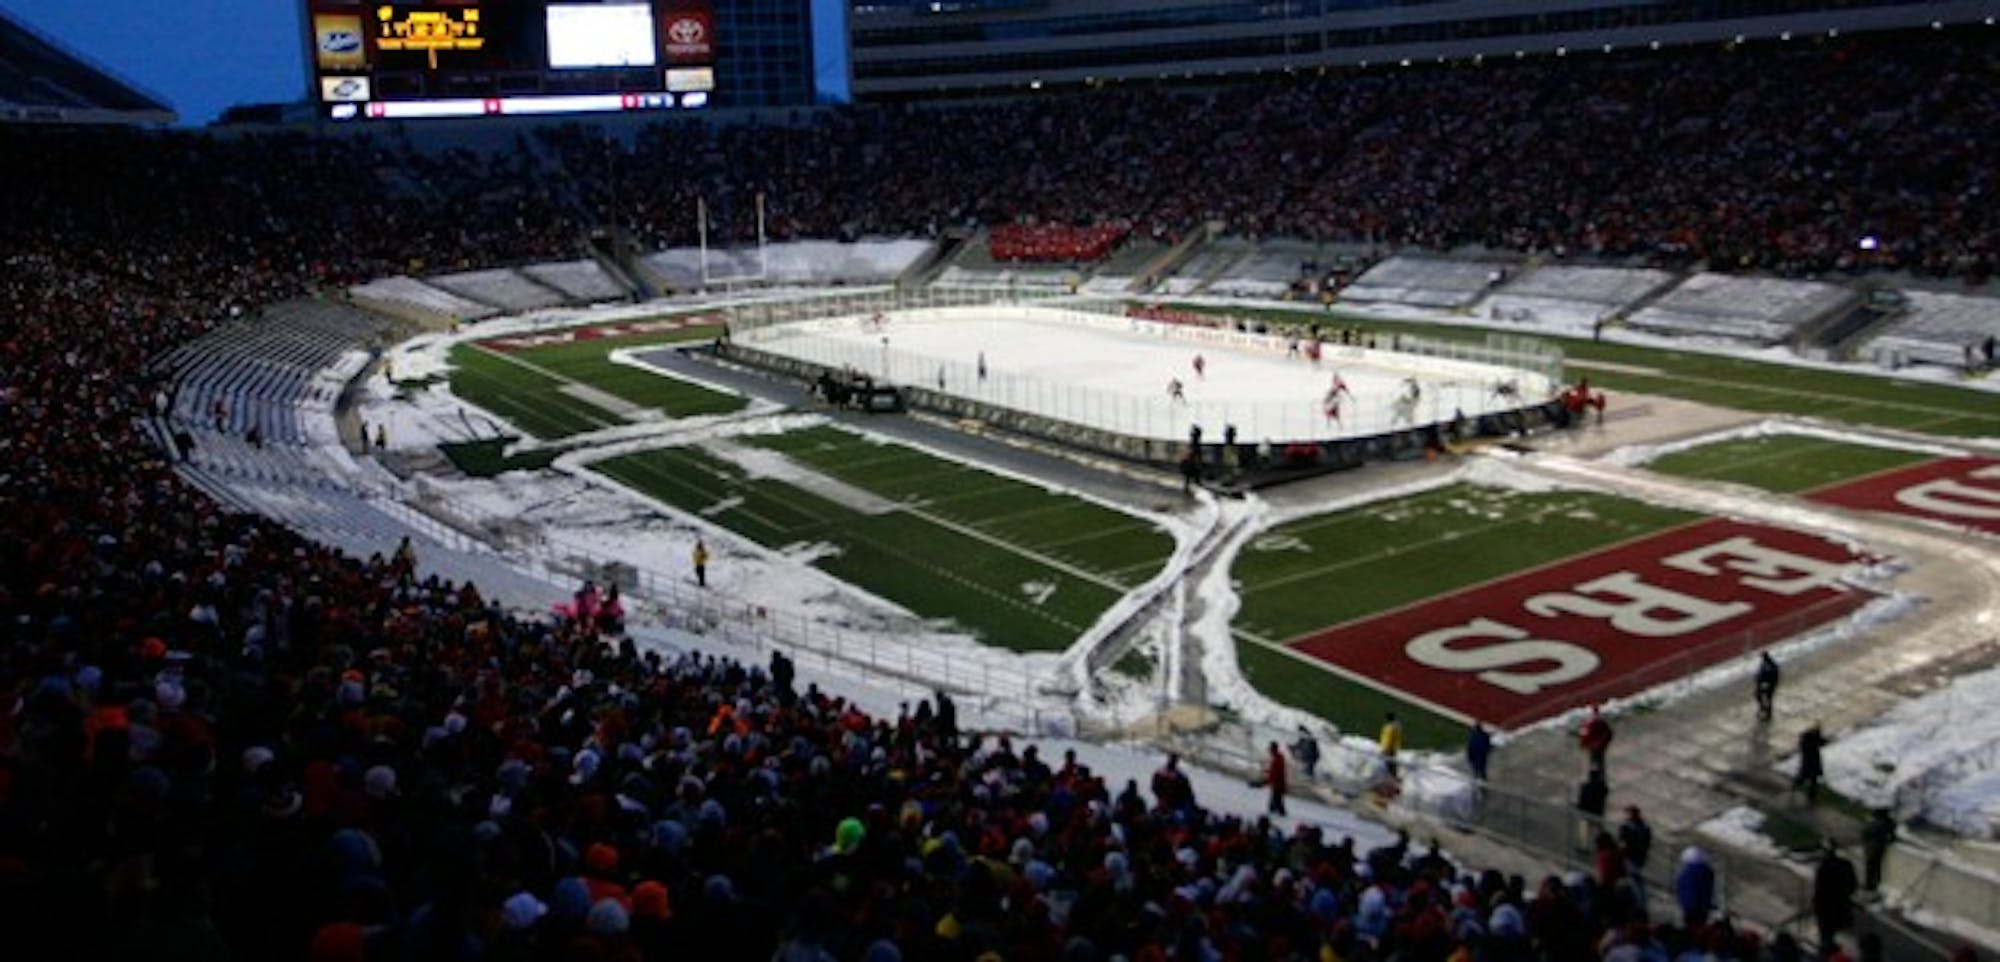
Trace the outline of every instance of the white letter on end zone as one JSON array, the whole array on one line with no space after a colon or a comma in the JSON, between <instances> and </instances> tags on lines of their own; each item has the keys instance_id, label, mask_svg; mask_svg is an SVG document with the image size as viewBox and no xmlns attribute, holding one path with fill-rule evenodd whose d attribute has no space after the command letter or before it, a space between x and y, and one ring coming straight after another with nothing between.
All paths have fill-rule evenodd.
<instances>
[{"instance_id":1,"label":"white letter on end zone","mask_svg":"<svg viewBox=\"0 0 2000 962\"><path fill-rule=\"evenodd\" d=\"M2000 519L2000 489L1969 485L1950 478L1939 478L1898 491L1893 498L1900 504L1918 510L1951 516L1983 520ZM2000 467L1988 466L1971 473L1970 477L1982 479L2000 478Z\"/></svg>"},{"instance_id":2,"label":"white letter on end zone","mask_svg":"<svg viewBox=\"0 0 2000 962\"><path fill-rule=\"evenodd\" d=\"M1575 593L1548 593L1535 596L1522 603L1525 609L1544 618L1567 614L1608 620L1612 626L1627 634L1649 638L1668 637L1696 631L1750 611L1755 607L1747 602L1717 603L1642 582L1634 572L1622 571L1575 586L1577 591L1623 600L1616 605Z\"/></svg>"},{"instance_id":3,"label":"white letter on end zone","mask_svg":"<svg viewBox=\"0 0 2000 962\"><path fill-rule=\"evenodd\" d=\"M1795 596L1807 591L1835 586L1849 565L1844 562L1825 561L1763 546L1748 536L1739 536L1666 558L1662 564L1676 569L1704 575L1713 575L1720 572L1711 559L1728 558L1723 567L1746 576L1739 578L1740 584L1782 596ZM1780 581L1779 574L1795 573L1800 576Z\"/></svg>"},{"instance_id":4,"label":"white letter on end zone","mask_svg":"<svg viewBox=\"0 0 2000 962\"><path fill-rule=\"evenodd\" d=\"M1567 683L1589 675L1599 665L1599 658L1589 650L1570 643L1527 638L1527 632L1486 618L1479 618L1461 625L1430 631L1407 641L1405 651L1412 660L1427 666L1453 672L1477 672L1476 678L1519 695L1533 695L1545 687ZM1452 642L1479 638L1505 639L1496 643L1464 648L1452 648ZM1552 664L1546 669L1530 672L1517 670L1538 663Z\"/></svg>"}]
</instances>

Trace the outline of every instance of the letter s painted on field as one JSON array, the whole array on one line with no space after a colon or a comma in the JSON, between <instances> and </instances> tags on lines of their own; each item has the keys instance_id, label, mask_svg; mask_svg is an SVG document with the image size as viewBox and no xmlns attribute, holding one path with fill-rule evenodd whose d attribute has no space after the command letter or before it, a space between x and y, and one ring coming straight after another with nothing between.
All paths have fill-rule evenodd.
<instances>
[{"instance_id":1,"label":"letter s painted on field","mask_svg":"<svg viewBox=\"0 0 2000 962\"><path fill-rule=\"evenodd\" d=\"M1591 674L1601 662L1594 652L1572 643L1529 638L1526 631L1483 617L1455 626L1433 630L1408 640L1404 653L1420 664L1447 671L1476 673L1477 679L1520 695L1534 695L1545 687L1569 683ZM1502 639L1494 643L1455 648L1454 643L1475 639ZM1549 666L1532 671L1522 670L1537 665Z\"/></svg>"},{"instance_id":2,"label":"letter s painted on field","mask_svg":"<svg viewBox=\"0 0 2000 962\"><path fill-rule=\"evenodd\" d=\"M1903 489L1893 496L1898 503L1917 510L1950 516L1984 520L2000 519L2000 489L1966 484L1953 478L1940 478ZM2000 466L1989 465L1969 474L1970 478L2000 480Z\"/></svg>"}]
</instances>

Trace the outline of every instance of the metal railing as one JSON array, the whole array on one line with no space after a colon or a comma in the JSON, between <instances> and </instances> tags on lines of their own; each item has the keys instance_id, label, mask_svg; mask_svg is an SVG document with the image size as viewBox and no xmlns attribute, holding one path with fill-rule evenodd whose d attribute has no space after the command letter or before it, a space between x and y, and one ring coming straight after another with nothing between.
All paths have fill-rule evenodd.
<instances>
[{"instance_id":1,"label":"metal railing","mask_svg":"<svg viewBox=\"0 0 2000 962\"><path fill-rule=\"evenodd\" d=\"M580 546L530 538L506 547L506 560L556 582L625 582L621 589L629 616L744 649L749 660L762 660L775 648L834 673L860 676L872 685L915 699L943 688L993 728L1034 735L1068 735L1076 727L1071 709L1055 700L1037 697L1038 676L1019 663L1019 656L971 650L969 645L930 646L923 643L921 627L913 623L907 630L856 629L828 623L824 617L746 600L722 589L697 587L691 575L677 575L605 555Z\"/></svg>"}]
</instances>

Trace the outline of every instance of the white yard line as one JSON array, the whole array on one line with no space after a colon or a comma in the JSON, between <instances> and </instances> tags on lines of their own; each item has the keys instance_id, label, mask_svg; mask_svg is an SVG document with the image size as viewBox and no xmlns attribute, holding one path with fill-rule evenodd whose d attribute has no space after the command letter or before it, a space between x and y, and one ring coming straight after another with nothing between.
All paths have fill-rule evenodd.
<instances>
[{"instance_id":1,"label":"white yard line","mask_svg":"<svg viewBox=\"0 0 2000 962\"><path fill-rule=\"evenodd\" d=\"M1426 699L1413 692L1395 687L1356 672L1341 665L1302 653L1284 644L1242 629L1232 629L1232 634L1241 640L1248 641L1266 649L1400 701L1411 703L1440 716L1462 724L1470 724L1474 719L1470 716Z\"/></svg>"},{"instance_id":2,"label":"white yard line","mask_svg":"<svg viewBox=\"0 0 2000 962\"><path fill-rule=\"evenodd\" d=\"M526 360L488 349L475 342L469 346L485 355L502 360L556 381L568 387L581 387L591 391L597 390L565 376L556 373ZM619 420L609 420L583 412L577 413L605 428L615 427L627 422ZM584 398L576 398L595 407L599 407L596 403Z\"/></svg>"}]
</instances>

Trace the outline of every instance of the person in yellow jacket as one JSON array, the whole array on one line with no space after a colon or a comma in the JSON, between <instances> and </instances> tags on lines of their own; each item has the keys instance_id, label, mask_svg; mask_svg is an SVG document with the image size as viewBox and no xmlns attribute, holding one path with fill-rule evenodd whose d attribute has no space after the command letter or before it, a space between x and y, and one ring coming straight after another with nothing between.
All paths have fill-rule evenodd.
<instances>
[{"instance_id":1,"label":"person in yellow jacket","mask_svg":"<svg viewBox=\"0 0 2000 962\"><path fill-rule=\"evenodd\" d=\"M1387 773L1392 778L1398 777L1398 757L1402 746L1403 736L1402 726L1395 713L1391 711L1386 714L1386 718L1379 735L1379 746Z\"/></svg>"},{"instance_id":2,"label":"person in yellow jacket","mask_svg":"<svg viewBox=\"0 0 2000 962\"><path fill-rule=\"evenodd\" d=\"M692 561L698 586L706 587L706 568L709 558L709 551L705 545L705 541L698 536L697 540L692 552Z\"/></svg>"}]
</instances>

